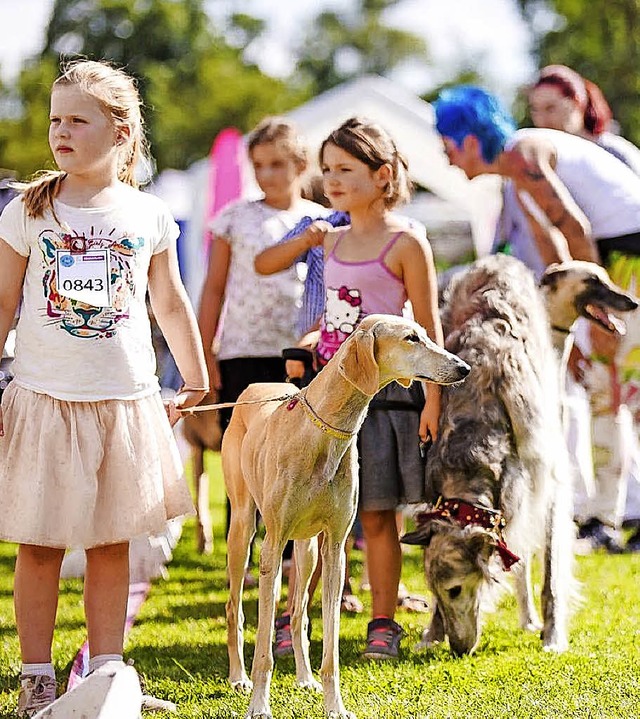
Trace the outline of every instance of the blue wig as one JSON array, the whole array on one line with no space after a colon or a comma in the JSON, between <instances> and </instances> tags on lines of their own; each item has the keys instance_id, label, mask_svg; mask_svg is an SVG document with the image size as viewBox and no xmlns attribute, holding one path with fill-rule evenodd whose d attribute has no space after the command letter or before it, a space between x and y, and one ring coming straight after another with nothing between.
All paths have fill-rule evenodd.
<instances>
[{"instance_id":1,"label":"blue wig","mask_svg":"<svg viewBox=\"0 0 640 719\"><path fill-rule=\"evenodd\" d=\"M460 148L467 135L475 135L480 142L483 159L490 164L503 150L506 142L516 129L515 122L497 98L484 90L473 86L459 86L443 90L435 104L437 130L442 136L452 138Z\"/></svg>"}]
</instances>

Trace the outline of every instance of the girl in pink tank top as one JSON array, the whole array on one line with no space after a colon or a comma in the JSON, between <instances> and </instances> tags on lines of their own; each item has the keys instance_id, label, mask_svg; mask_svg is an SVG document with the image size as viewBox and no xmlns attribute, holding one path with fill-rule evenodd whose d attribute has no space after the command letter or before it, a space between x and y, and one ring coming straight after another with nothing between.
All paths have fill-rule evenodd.
<instances>
[{"instance_id":1,"label":"girl in pink tank top","mask_svg":"<svg viewBox=\"0 0 640 719\"><path fill-rule=\"evenodd\" d=\"M403 282L389 270L385 263L386 256L404 232L400 231L395 233L376 258L367 261L347 262L339 259L335 254L345 233L341 231L325 261L324 274L326 298L321 330L321 334L317 349L319 361L324 364L333 356L341 344L349 335L366 315L376 313L400 315L407 300L407 293Z\"/></svg>"},{"instance_id":2,"label":"girl in pink tank top","mask_svg":"<svg viewBox=\"0 0 640 719\"><path fill-rule=\"evenodd\" d=\"M410 190L406 163L391 138L380 126L354 117L344 123L322 143L320 154L324 191L334 209L350 213L351 225L336 230L323 220L315 221L301 236L292 240L287 251L295 257L313 246L324 245L326 305L321 322L321 336L317 350L321 365L327 362L368 313L402 314L407 299L412 305L414 317L437 344L444 344L438 311L436 273L429 242L402 226L390 210L409 198ZM396 657L402 629L394 620L401 569L401 554L396 523L396 509L402 504L426 501L424 466L420 458L419 440L435 439L440 411L439 386L415 384L406 390L393 382L374 397L359 436L360 476L360 517L365 538L373 609L364 656L373 660Z\"/></svg>"}]
</instances>

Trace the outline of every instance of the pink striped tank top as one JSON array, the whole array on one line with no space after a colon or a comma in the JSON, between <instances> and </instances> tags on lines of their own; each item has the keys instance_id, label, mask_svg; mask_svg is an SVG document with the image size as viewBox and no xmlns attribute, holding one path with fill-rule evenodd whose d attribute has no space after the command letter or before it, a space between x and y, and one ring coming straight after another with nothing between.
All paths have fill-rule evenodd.
<instances>
[{"instance_id":1,"label":"pink striped tank top","mask_svg":"<svg viewBox=\"0 0 640 719\"><path fill-rule=\"evenodd\" d=\"M384 263L385 257L403 232L395 233L376 259L359 262L348 262L337 259L335 252L345 232L338 237L324 264L325 306L320 329L320 338L317 348L318 358L321 364L326 364L344 341L350 335L365 316L376 313L402 315L403 307L407 299L406 290L401 280L392 273Z\"/></svg>"}]
</instances>

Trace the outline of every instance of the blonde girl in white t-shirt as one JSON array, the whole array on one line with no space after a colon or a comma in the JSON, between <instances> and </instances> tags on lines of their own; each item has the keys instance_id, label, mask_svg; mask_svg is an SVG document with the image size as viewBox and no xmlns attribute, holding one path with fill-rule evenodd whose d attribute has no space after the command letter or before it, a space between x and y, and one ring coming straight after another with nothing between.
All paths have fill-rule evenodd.
<instances>
[{"instance_id":1,"label":"blonde girl in white t-shirt","mask_svg":"<svg viewBox=\"0 0 640 719\"><path fill-rule=\"evenodd\" d=\"M47 172L24 188L0 216L0 348L4 345L21 297L13 381L3 395L0 416L0 539L18 543L14 593L17 626L23 664L17 716L30 717L56 699L56 685L51 653L62 558L67 547L82 546L86 550L85 609L92 671L111 659L121 663L129 579L128 541L137 535L162 531L167 519L191 512L192 506L170 425L181 409L196 405L208 389L207 372L196 321L179 276L175 244L178 230L166 207L156 198L138 190L133 171L143 154L144 140L139 95L129 75L101 62L77 61L68 65L52 86L49 143L59 170ZM145 300L147 288L155 315L186 383L173 404L162 406Z\"/></svg>"}]
</instances>

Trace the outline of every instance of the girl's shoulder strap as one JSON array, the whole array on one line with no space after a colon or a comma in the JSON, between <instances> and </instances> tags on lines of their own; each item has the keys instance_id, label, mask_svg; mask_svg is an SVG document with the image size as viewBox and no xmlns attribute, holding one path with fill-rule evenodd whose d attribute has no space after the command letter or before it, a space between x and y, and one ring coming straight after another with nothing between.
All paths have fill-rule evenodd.
<instances>
[{"instance_id":1,"label":"girl's shoulder strap","mask_svg":"<svg viewBox=\"0 0 640 719\"><path fill-rule=\"evenodd\" d=\"M334 243L330 251L326 257L332 257L337 249L338 245L348 230L348 228L344 228L338 232Z\"/></svg>"},{"instance_id":2,"label":"girl's shoulder strap","mask_svg":"<svg viewBox=\"0 0 640 719\"><path fill-rule=\"evenodd\" d=\"M392 248L400 237L405 234L405 230L400 230L393 235L389 241L383 248L378 258L378 261L382 262L388 253Z\"/></svg>"}]
</instances>

